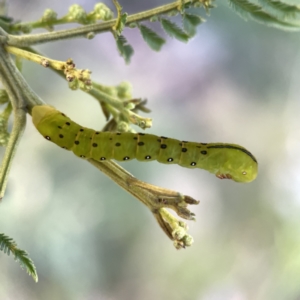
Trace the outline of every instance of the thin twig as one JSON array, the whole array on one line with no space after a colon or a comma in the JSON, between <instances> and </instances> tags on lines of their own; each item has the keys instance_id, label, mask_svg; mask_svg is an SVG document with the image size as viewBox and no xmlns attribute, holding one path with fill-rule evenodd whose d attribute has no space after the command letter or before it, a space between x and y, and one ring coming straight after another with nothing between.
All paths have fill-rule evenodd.
<instances>
[{"instance_id":1,"label":"thin twig","mask_svg":"<svg viewBox=\"0 0 300 300\"><path fill-rule=\"evenodd\" d=\"M174 240L174 244L177 249L184 248L191 245L193 241L192 237L186 233L187 229L187 225L183 222L178 220L164 208L169 208L175 211L182 218L195 221L194 214L187 209L188 204L198 204L198 201L188 196L186 196L174 191L162 188L140 181L120 166L112 161L99 162L92 159L87 159L91 164L100 170L124 189L135 197L149 208L154 215L160 226L170 239Z\"/></svg>"},{"instance_id":2,"label":"thin twig","mask_svg":"<svg viewBox=\"0 0 300 300\"><path fill-rule=\"evenodd\" d=\"M14 113L14 122L12 130L6 149L2 163L0 173L0 201L3 197L6 189L9 171L18 145L21 137L25 128L26 122L25 100L19 85L15 81L14 74L12 66L13 64L11 59L2 46L0 46L0 78L7 92L12 104Z\"/></svg>"},{"instance_id":3,"label":"thin twig","mask_svg":"<svg viewBox=\"0 0 300 300\"><path fill-rule=\"evenodd\" d=\"M60 40L64 40L72 38L85 37L92 32L96 34L107 31L111 31L113 27L116 23L117 19L112 20L96 24L86 25L77 28L57 31L55 31L46 33L22 35L23 36L7 35L7 44L11 46L21 47L25 47L38 44ZM168 4L135 14L127 17L126 25L135 22L139 22L144 20L148 20L152 17L158 15L165 14L176 9L181 9L182 3L186 4L195 2L195 0L184 0L180 1L176 1L172 3Z\"/></svg>"},{"instance_id":4,"label":"thin twig","mask_svg":"<svg viewBox=\"0 0 300 300\"><path fill-rule=\"evenodd\" d=\"M18 48L10 46L6 46L5 48L8 52L17 56L17 57L21 57L39 64L44 66L45 67L50 67L57 70L63 70L65 66L66 62L64 61L60 61L51 59L32 52L28 51Z\"/></svg>"},{"instance_id":5,"label":"thin twig","mask_svg":"<svg viewBox=\"0 0 300 300\"><path fill-rule=\"evenodd\" d=\"M87 92L95 98L100 102L104 102L110 105L119 110L122 115L128 123L131 123L140 127L143 129L148 128L152 126L152 119L150 118L142 117L132 111L126 107L129 104L104 92L99 89L99 85L92 83L92 88L88 90L82 89L83 91ZM62 71L66 69L67 65L67 62L60 61L48 58L39 54L35 51L33 52L10 46L5 46L5 49L9 52L15 55L29 60L50 68L57 72L58 74L62 75ZM31 88L26 84L26 89ZM79 70L76 72L80 74Z\"/></svg>"},{"instance_id":6,"label":"thin twig","mask_svg":"<svg viewBox=\"0 0 300 300\"><path fill-rule=\"evenodd\" d=\"M88 91L88 93L101 102L104 102L116 108L126 117L127 121L138 126L142 128L142 129L149 128L152 126L152 119L139 116L139 115L126 108L126 104L125 102L111 96L106 93L101 91L101 90L94 88L94 84L92 89Z\"/></svg>"}]
</instances>

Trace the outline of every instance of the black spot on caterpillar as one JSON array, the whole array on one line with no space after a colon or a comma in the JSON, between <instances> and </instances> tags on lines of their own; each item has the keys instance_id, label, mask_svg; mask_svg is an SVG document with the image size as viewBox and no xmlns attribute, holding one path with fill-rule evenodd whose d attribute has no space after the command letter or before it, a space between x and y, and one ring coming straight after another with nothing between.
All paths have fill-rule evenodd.
<instances>
[{"instance_id":1,"label":"black spot on caterpillar","mask_svg":"<svg viewBox=\"0 0 300 300\"><path fill-rule=\"evenodd\" d=\"M61 147L72 151L76 156L87 159L91 158L98 161L102 161L112 159L119 161L128 161L134 159L141 161L149 161L156 160L161 163L168 164L177 164L183 167L204 169L214 174L221 179L227 178L239 182L249 182L255 179L257 175L258 167L257 161L253 155L245 148L236 144L214 143L201 143L182 141L170 138L162 137L158 138L156 135L140 133L130 133L102 132L95 131L91 129L83 127L74 122L64 114L49 106L35 106L32 111L32 119L34 124L37 129L45 138Z\"/></svg>"}]
</instances>

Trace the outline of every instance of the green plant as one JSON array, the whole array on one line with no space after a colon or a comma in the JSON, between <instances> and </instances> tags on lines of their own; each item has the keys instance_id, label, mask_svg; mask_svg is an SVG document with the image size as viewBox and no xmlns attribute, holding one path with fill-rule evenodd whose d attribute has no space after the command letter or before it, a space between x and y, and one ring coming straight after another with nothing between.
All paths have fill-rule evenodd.
<instances>
[{"instance_id":1,"label":"green plant","mask_svg":"<svg viewBox=\"0 0 300 300\"><path fill-rule=\"evenodd\" d=\"M2 104L7 104L0 117L0 142L6 149L0 172L0 197L4 197L10 167L19 142L25 127L26 113L31 113L33 106L46 104L35 93L21 75L21 59L27 59L51 69L66 80L70 88L74 90L81 89L98 101L103 112L107 119L107 123L104 127L103 131L133 131L130 126L134 124L143 129L150 127L152 123L151 119L140 116L139 112L149 112L145 100L133 98L129 85L125 83L111 87L92 81L89 69L77 69L74 62L70 59L64 62L51 59L37 52L33 46L38 44L79 37L93 38L97 34L104 32L111 32L115 40L120 54L128 64L132 58L133 48L122 34L124 27L135 28L140 31L143 38L152 50L159 51L165 42L164 38L151 29L145 22L159 22L166 33L180 41L187 42L196 32L196 27L205 21L200 15L204 7L207 15L214 6L213 0L181 0L146 11L131 15L124 12L116 0L114 2L118 17L114 19L112 10L101 3L97 3L92 11L88 13L77 4L71 6L68 13L64 16L59 18L53 10L47 9L39 20L27 23L17 22L7 16L1 16L0 21L0 77L5 89L1 91L0 98ZM117 164L111 161L101 163L89 158L89 162L146 205L154 215L160 226L178 249L191 245L193 241L192 237L187 233L187 225L173 216L165 208L171 208L180 216L190 220L194 220L194 214L188 210L187 205L199 203L194 199L176 192L154 186L136 179ZM299 30L300 26L299 15L300 7L291 0L280 1L270 0L229 0L228 4L243 17L247 19L252 19L270 26L292 30ZM37 280L36 272L31 260L27 258L26 252L19 250L10 238L3 234L0 237L0 250L11 251L33 277ZM77 23L83 25L73 29L61 30L54 30L55 26L68 23ZM14 121L12 131L8 132L7 125L8 119L13 111ZM36 34L30 33L37 28L44 28L50 32ZM182 22L182 28L172 21L177 14ZM12 60L10 54L15 55L16 61Z\"/></svg>"}]
</instances>

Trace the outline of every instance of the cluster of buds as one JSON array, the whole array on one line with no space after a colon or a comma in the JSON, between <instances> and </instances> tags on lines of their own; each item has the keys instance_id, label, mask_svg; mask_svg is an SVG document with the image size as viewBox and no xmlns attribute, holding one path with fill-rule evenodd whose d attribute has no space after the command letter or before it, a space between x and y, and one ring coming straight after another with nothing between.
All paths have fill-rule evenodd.
<instances>
[{"instance_id":1,"label":"cluster of buds","mask_svg":"<svg viewBox=\"0 0 300 300\"><path fill-rule=\"evenodd\" d=\"M68 59L64 67L64 74L66 75L66 79L69 83L70 88L74 90L80 88L84 90L90 90L92 86L92 82L90 77L91 71L87 69L76 69L72 59Z\"/></svg>"}]
</instances>

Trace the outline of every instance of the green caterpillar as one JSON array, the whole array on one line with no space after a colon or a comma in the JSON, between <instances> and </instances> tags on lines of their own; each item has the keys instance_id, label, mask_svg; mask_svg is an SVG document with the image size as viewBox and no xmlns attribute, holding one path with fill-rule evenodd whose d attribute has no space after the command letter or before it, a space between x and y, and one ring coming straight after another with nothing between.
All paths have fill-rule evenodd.
<instances>
[{"instance_id":1,"label":"green caterpillar","mask_svg":"<svg viewBox=\"0 0 300 300\"><path fill-rule=\"evenodd\" d=\"M34 124L37 129L46 139L51 141L61 147L72 151L77 156L88 159L89 158L99 161L114 159L120 161L126 161L134 159L141 161L151 161L156 160L161 163L168 164L178 164L183 167L192 168L201 168L215 174L219 179L232 179L238 182L249 182L255 179L257 175L258 167L257 161L253 155L247 150L239 145L219 143L199 143L175 140L175 139L150 134L136 133L101 132L83 127L74 122L64 114L49 106L34 106L32 112L32 119Z\"/></svg>"}]
</instances>

